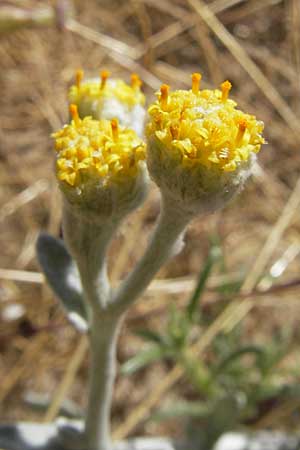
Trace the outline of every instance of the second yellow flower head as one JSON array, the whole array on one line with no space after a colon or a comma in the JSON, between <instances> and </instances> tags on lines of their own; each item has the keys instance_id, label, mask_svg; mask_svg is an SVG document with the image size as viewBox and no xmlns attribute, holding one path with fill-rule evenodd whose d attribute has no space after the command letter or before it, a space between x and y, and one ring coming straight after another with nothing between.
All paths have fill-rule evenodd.
<instances>
[{"instance_id":1,"label":"second yellow flower head","mask_svg":"<svg viewBox=\"0 0 300 450\"><path fill-rule=\"evenodd\" d=\"M141 139L137 137L136 133L132 130L119 127L117 119L107 120L95 120L90 117L80 119L75 105L71 105L70 109L73 119L69 125L67 125L52 135L55 139L55 148L57 152L57 175L58 179L70 185L79 187L89 180L96 180L105 187L114 182L122 182L128 178L132 178L136 176L138 171L138 162L145 159L145 145Z\"/></svg>"},{"instance_id":2,"label":"second yellow flower head","mask_svg":"<svg viewBox=\"0 0 300 450\"><path fill-rule=\"evenodd\" d=\"M150 174L168 200L172 199L186 211L199 212L212 211L222 206L242 187L243 183L250 173L251 166L264 141L262 133L264 127L263 122L256 120L255 116L247 114L236 108L236 103L228 97L232 85L228 80L221 84L221 89L210 90L206 89L200 90L201 75L195 72L192 76L192 88L188 90L179 90L170 92L168 85L163 85L158 93L158 99L149 108L150 121L147 126L146 133L148 140L148 156L147 161Z\"/></svg>"},{"instance_id":3,"label":"second yellow flower head","mask_svg":"<svg viewBox=\"0 0 300 450\"><path fill-rule=\"evenodd\" d=\"M86 220L100 221L121 218L137 207L143 200L147 191L147 173L144 161L145 157L145 144L136 134L133 130L119 126L117 119L107 120L95 120L90 117L79 118L76 105L71 105L70 110L72 118L71 122L52 135L55 140L55 149L57 153L56 164L56 173L64 199L70 207Z\"/></svg>"},{"instance_id":4,"label":"second yellow flower head","mask_svg":"<svg viewBox=\"0 0 300 450\"><path fill-rule=\"evenodd\" d=\"M82 70L76 71L76 81L69 91L69 100L71 104L77 105L80 117L90 116L94 119L109 119L117 118L121 126L135 130L139 137L143 135L145 112L144 106L145 102L145 97L141 90L141 81L137 74L132 73L130 85L126 83L121 79L110 78L110 73L106 70L101 71L100 78L84 79L84 74Z\"/></svg>"},{"instance_id":5,"label":"second yellow flower head","mask_svg":"<svg viewBox=\"0 0 300 450\"><path fill-rule=\"evenodd\" d=\"M192 75L192 89L175 91L170 93L167 85L162 86L158 100L149 108L149 112L151 120L147 128L148 136L155 135L157 139L169 149L170 157L176 159L185 166L194 167L199 165L228 172L236 170L241 162L249 160L252 153L257 153L264 142L262 135L263 127L263 122L257 121L255 116L244 113L236 108L236 104L228 95L232 84L226 80L221 86L221 90L200 90L201 75L196 73Z\"/></svg>"}]
</instances>

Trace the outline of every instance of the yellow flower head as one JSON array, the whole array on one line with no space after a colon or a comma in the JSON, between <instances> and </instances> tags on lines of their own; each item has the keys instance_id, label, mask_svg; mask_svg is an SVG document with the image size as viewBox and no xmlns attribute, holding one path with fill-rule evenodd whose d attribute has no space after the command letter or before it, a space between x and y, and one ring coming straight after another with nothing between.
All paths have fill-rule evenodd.
<instances>
[{"instance_id":1,"label":"yellow flower head","mask_svg":"<svg viewBox=\"0 0 300 450\"><path fill-rule=\"evenodd\" d=\"M77 105L80 117L91 116L95 119L107 119L118 118L121 125L134 129L140 136L142 133L145 112L144 111L145 97L141 90L141 81L137 74L131 74L131 85L126 84L123 80L110 78L110 73L106 70L102 71L99 78L84 80L84 74L82 70L76 71L75 84L70 88L69 95L69 103Z\"/></svg>"},{"instance_id":2,"label":"yellow flower head","mask_svg":"<svg viewBox=\"0 0 300 450\"><path fill-rule=\"evenodd\" d=\"M209 90L200 90L201 75L196 73L192 75L192 90L178 90L170 93L169 86L162 84L157 100L148 110L150 117L146 132L149 141L148 160L149 171L159 186L168 189L174 197L174 191L180 192L181 197L190 198L197 202L197 198L203 202L221 194L226 198L231 196L248 174L255 155L260 149L264 141L262 136L263 122L256 120L255 116L242 112L236 108L236 103L228 97L232 85L228 80L221 84L221 89ZM211 206L214 209L213 202Z\"/></svg>"},{"instance_id":3,"label":"yellow flower head","mask_svg":"<svg viewBox=\"0 0 300 450\"><path fill-rule=\"evenodd\" d=\"M103 202L110 201L107 197L112 196L119 198L129 196L136 190L144 175L145 144L134 131L120 127L116 119L108 120L95 120L90 117L80 118L78 114L77 106L72 104L70 108L72 119L70 124L66 125L60 130L53 134L55 141L55 149L57 153L56 166L56 173L62 190L70 202L83 205L87 208L104 208Z\"/></svg>"}]
</instances>

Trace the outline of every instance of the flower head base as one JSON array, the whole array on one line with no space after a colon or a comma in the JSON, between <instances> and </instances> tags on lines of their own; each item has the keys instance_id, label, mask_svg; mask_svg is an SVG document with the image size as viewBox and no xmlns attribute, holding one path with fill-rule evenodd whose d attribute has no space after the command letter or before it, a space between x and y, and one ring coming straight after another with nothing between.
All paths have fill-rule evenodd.
<instances>
[{"instance_id":1,"label":"flower head base","mask_svg":"<svg viewBox=\"0 0 300 450\"><path fill-rule=\"evenodd\" d=\"M125 208L132 209L135 205L136 201L144 196L145 188L145 145L143 141L138 137L134 131L120 127L116 119L108 120L95 120L90 117L80 119L76 105L70 105L70 111L73 118L70 124L53 134L55 141L55 148L57 153L56 168L57 177L60 182L61 189L71 204L90 211L99 215L111 214L113 208L122 212L122 203L126 203Z\"/></svg>"},{"instance_id":2,"label":"flower head base","mask_svg":"<svg viewBox=\"0 0 300 450\"><path fill-rule=\"evenodd\" d=\"M158 100L149 107L150 122L147 127L147 135L149 143L148 156L148 165L150 173L160 187L162 191L168 191L169 196L181 201L192 210L213 210L225 203L241 186L249 174L252 163L264 140L261 134L263 130L263 123L256 120L255 116L244 113L236 108L236 103L228 97L232 84L226 80L221 86L221 90L200 90L201 74L192 74L192 90L180 90L169 93L169 86L163 85L158 95Z\"/></svg>"},{"instance_id":3,"label":"flower head base","mask_svg":"<svg viewBox=\"0 0 300 450\"><path fill-rule=\"evenodd\" d=\"M122 126L134 129L140 137L143 133L145 113L144 107L145 101L145 97L140 88L142 83L137 74L131 74L131 85L126 84L123 80L109 78L110 74L106 69L100 73L100 78L89 79L84 81L84 74L81 69L76 72L76 80L75 85L71 86L69 93L69 103L77 105L80 117L90 116L95 119L109 119L117 118Z\"/></svg>"}]
</instances>

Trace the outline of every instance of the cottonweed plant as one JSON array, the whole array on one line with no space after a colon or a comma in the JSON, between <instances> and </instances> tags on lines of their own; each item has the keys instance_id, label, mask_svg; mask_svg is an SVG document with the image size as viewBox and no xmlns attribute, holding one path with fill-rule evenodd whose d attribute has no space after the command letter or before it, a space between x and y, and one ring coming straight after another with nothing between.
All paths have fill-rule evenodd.
<instances>
[{"instance_id":1,"label":"cottonweed plant","mask_svg":"<svg viewBox=\"0 0 300 450\"><path fill-rule=\"evenodd\" d=\"M90 344L90 372L89 393L83 428L59 427L58 441L61 448L89 450L111 450L115 448L110 436L110 410L115 371L116 345L121 323L128 309L141 295L162 265L181 249L186 226L198 214L209 214L224 206L243 186L250 173L253 162L264 141L262 135L263 123L237 109L234 101L228 98L231 85L227 80L218 90L200 90L201 74L192 74L192 89L171 91L167 85L162 85L156 100L148 109L149 119L146 128L147 149L143 139L145 110L140 78L132 74L130 86L121 80L111 79L107 71L102 71L99 78L84 80L83 71L77 71L75 85L69 90L70 122L53 134L56 157L56 174L63 199L63 242L46 235L40 237L37 248L40 263L52 288L64 306L71 322L80 330L87 333ZM143 255L129 274L115 289L111 288L107 273L106 260L107 248L123 219L143 202L147 193L148 173L161 190L161 210L156 226ZM153 441L151 450L157 449Z\"/></svg>"}]
</instances>

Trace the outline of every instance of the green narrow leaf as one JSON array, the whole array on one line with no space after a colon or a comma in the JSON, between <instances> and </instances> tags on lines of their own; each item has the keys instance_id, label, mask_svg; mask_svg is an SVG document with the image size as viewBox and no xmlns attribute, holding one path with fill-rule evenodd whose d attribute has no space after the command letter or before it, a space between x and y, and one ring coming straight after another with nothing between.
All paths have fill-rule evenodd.
<instances>
[{"instance_id":1,"label":"green narrow leaf","mask_svg":"<svg viewBox=\"0 0 300 450\"><path fill-rule=\"evenodd\" d=\"M246 346L239 349L231 353L219 363L215 370L215 374L219 373L223 371L231 364L235 361L247 354L251 354L255 355L257 359L263 358L265 353L263 349L260 347L252 345L253 346Z\"/></svg>"},{"instance_id":2,"label":"green narrow leaf","mask_svg":"<svg viewBox=\"0 0 300 450\"><path fill-rule=\"evenodd\" d=\"M165 341L163 336L162 336L158 333L149 329L142 329L135 331L135 334L147 341L150 341L158 344L165 345Z\"/></svg>"},{"instance_id":3,"label":"green narrow leaf","mask_svg":"<svg viewBox=\"0 0 300 450\"><path fill-rule=\"evenodd\" d=\"M150 415L150 420L157 421L161 421L170 419L191 417L198 418L207 417L210 412L210 407L207 403L198 401L182 401L180 400L173 403L167 407L161 409L155 413L151 417Z\"/></svg>"},{"instance_id":4,"label":"green narrow leaf","mask_svg":"<svg viewBox=\"0 0 300 450\"><path fill-rule=\"evenodd\" d=\"M203 269L200 273L196 287L188 303L187 310L187 315L190 321L193 321L198 306L202 295L204 291L206 284L212 270L212 269L216 262L220 260L221 254L220 247L216 245L212 245L209 252L205 265Z\"/></svg>"},{"instance_id":5,"label":"green narrow leaf","mask_svg":"<svg viewBox=\"0 0 300 450\"><path fill-rule=\"evenodd\" d=\"M139 353L124 363L121 367L121 373L125 375L129 375L157 360L161 359L162 357L166 355L166 350L160 347L155 345Z\"/></svg>"}]
</instances>

